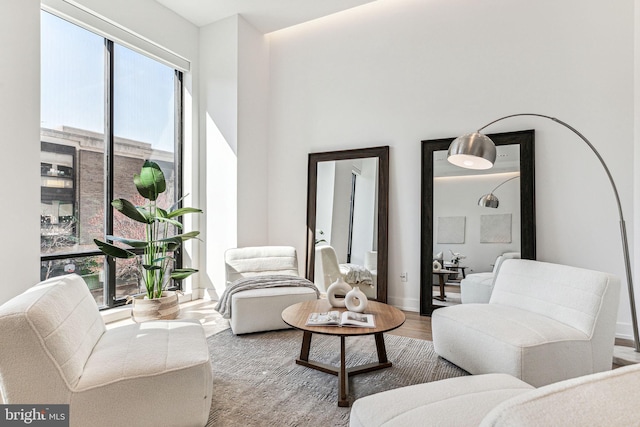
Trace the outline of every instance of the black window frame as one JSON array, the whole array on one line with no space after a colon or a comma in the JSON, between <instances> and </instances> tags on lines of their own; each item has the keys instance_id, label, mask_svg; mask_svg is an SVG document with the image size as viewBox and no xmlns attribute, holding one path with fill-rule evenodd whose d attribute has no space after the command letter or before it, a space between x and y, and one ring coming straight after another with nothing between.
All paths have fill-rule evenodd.
<instances>
[{"instance_id":1,"label":"black window frame","mask_svg":"<svg viewBox=\"0 0 640 427\"><path fill-rule=\"evenodd\" d=\"M105 174L104 203L105 208L104 229L104 235L113 235L113 226L114 210L111 205L114 195L114 178L115 164L113 123L114 117L114 65L115 43L106 37L101 36L104 40L105 79L104 156L104 170ZM174 171L175 175L174 186L178 207L182 207L183 187L183 106L184 99L183 92L183 72L174 67ZM127 301L127 297L116 298L116 262L112 257L106 256L98 249L89 251L72 251L40 256L40 265L45 262L74 258L80 258L100 256L104 257L104 305L98 306L100 310L108 309L124 305ZM183 251L181 247L174 253L176 267L181 268L183 264ZM168 290L182 290L182 282L173 282ZM78 170L73 177L75 191ZM53 144L41 141L41 147ZM143 250L132 250L138 254L142 254ZM78 168L74 159L74 168ZM177 218L180 222L183 218Z\"/></svg>"}]
</instances>

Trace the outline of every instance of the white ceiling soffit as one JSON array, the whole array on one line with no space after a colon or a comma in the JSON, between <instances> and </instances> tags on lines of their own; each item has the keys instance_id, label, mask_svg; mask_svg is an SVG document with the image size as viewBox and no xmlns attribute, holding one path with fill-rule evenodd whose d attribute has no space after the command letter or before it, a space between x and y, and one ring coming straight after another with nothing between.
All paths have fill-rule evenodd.
<instances>
[{"instance_id":1,"label":"white ceiling soffit","mask_svg":"<svg viewBox=\"0 0 640 427\"><path fill-rule=\"evenodd\" d=\"M204 26L222 19L238 14L240 15L260 32L265 34L305 22L358 6L375 0L155 0L158 2L199 27Z\"/></svg>"}]
</instances>

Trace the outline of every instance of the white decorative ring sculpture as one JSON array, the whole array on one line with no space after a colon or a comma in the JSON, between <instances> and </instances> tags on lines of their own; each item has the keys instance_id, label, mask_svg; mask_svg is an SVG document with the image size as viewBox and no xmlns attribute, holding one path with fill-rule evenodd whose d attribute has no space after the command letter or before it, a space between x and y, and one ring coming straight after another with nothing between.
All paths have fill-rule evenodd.
<instances>
[{"instance_id":1,"label":"white decorative ring sculpture","mask_svg":"<svg viewBox=\"0 0 640 427\"><path fill-rule=\"evenodd\" d=\"M358 287L354 287L350 292L348 292L345 298L345 304L346 308L350 311L362 313L365 310L368 303L368 300L366 296Z\"/></svg>"},{"instance_id":2,"label":"white decorative ring sculpture","mask_svg":"<svg viewBox=\"0 0 640 427\"><path fill-rule=\"evenodd\" d=\"M442 266L439 261L435 260L434 262L433 260L433 271L440 271L442 268Z\"/></svg>"},{"instance_id":3,"label":"white decorative ring sculpture","mask_svg":"<svg viewBox=\"0 0 640 427\"><path fill-rule=\"evenodd\" d=\"M348 294L352 289L344 280L341 276L336 281L331 284L327 290L327 298L332 307L345 307L345 299L339 298L341 299L336 298L336 292L338 292L342 295Z\"/></svg>"}]
</instances>

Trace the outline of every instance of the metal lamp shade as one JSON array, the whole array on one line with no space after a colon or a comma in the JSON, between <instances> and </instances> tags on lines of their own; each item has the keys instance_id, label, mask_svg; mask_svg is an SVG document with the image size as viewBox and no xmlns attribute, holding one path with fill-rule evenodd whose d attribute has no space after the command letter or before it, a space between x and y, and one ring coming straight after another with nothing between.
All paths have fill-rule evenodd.
<instances>
[{"instance_id":1,"label":"metal lamp shade","mask_svg":"<svg viewBox=\"0 0 640 427\"><path fill-rule=\"evenodd\" d=\"M475 133L464 135L457 138L451 143L448 152L448 161L453 164L464 168L480 170L491 168L495 162L496 156L496 149L495 145L491 139L481 133L475 132Z\"/></svg>"},{"instance_id":2,"label":"metal lamp shade","mask_svg":"<svg viewBox=\"0 0 640 427\"><path fill-rule=\"evenodd\" d=\"M491 193L490 194L486 194L479 199L478 204L479 206L491 208L498 208L499 204L499 201L497 197Z\"/></svg>"}]
</instances>

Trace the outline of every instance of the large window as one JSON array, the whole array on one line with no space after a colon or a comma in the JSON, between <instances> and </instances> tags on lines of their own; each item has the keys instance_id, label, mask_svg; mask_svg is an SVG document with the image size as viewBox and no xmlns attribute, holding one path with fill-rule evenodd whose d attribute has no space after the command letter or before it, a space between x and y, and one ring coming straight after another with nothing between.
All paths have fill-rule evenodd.
<instances>
[{"instance_id":1,"label":"large window","mask_svg":"<svg viewBox=\"0 0 640 427\"><path fill-rule=\"evenodd\" d=\"M134 260L106 260L93 243L94 238L104 239L105 235L144 236L144 228L113 210L109 202L115 198L127 198L135 203L140 199L132 180L147 158L161 165L169 187L161 203L168 206L180 199L180 135L182 76L180 72L148 57L44 11L41 15L41 163L41 279L73 273L83 276L99 306L110 307L124 303L126 296L142 292Z\"/></svg>"}]
</instances>

